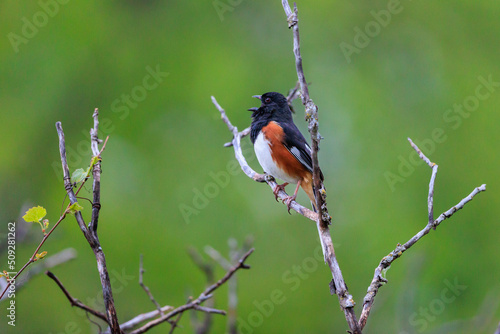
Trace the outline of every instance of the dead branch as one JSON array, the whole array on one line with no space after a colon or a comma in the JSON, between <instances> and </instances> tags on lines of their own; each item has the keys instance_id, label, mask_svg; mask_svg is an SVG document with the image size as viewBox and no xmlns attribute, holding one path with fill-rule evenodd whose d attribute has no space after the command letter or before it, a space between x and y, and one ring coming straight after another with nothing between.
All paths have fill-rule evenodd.
<instances>
[{"instance_id":1,"label":"dead branch","mask_svg":"<svg viewBox=\"0 0 500 334\"><path fill-rule=\"evenodd\" d=\"M227 241L230 249L229 254L229 261L216 250L210 246L205 246L205 253L211 257L215 261L223 268L228 271L231 268L232 264L236 262L240 256L250 248L254 238L247 237L244 242L241 248L238 247L237 239L231 238ZM237 327L237 307L238 303L237 286L237 280L235 275L228 282L228 307L227 311L228 315L227 328L226 332L229 334L235 334L238 332Z\"/></svg>"},{"instance_id":2,"label":"dead branch","mask_svg":"<svg viewBox=\"0 0 500 334\"><path fill-rule=\"evenodd\" d=\"M434 184L438 168L437 164L431 162L413 142L409 137L408 139L411 145L416 151L422 160L424 160L432 170L429 186L428 205L428 215L429 219L426 226L403 245L398 244L396 248L381 260L375 271L373 278L363 302L363 309L359 321L359 325L362 330L365 326L369 315L376 295L380 287L388 282L383 276L384 272L389 268L392 263L424 236L441 224L445 219L449 218L456 212L461 209L479 193L486 190L486 185L484 184L474 189L469 195L464 198L457 204L442 214L435 220L433 217L433 206Z\"/></svg>"},{"instance_id":3,"label":"dead branch","mask_svg":"<svg viewBox=\"0 0 500 334\"><path fill-rule=\"evenodd\" d=\"M192 247L188 249L188 253L195 264L205 275L208 286L213 284L215 280L214 276L214 272L215 268L213 262L205 261L199 252L194 248ZM197 334L204 334L208 333L212 325L212 312L205 312L204 316L202 321L199 321L197 312L191 312L191 323ZM212 298L206 301L206 307L211 309L215 305L214 298Z\"/></svg>"},{"instance_id":4,"label":"dead branch","mask_svg":"<svg viewBox=\"0 0 500 334\"><path fill-rule=\"evenodd\" d=\"M50 278L55 281L56 285L57 284L64 294L69 301L72 307L75 306L84 310L90 313L104 321L109 324L108 320L105 314L96 310L95 310L84 304L77 299L72 297L65 287L64 286L60 281L52 272L46 270L45 274Z\"/></svg>"},{"instance_id":5,"label":"dead branch","mask_svg":"<svg viewBox=\"0 0 500 334\"><path fill-rule=\"evenodd\" d=\"M140 258L139 275L139 284L143 289L156 307L159 313L163 316L164 314L160 305L156 300L152 294L150 290L143 282L143 275L145 271L143 267L143 256L144 255L140 254Z\"/></svg>"},{"instance_id":6,"label":"dead branch","mask_svg":"<svg viewBox=\"0 0 500 334\"><path fill-rule=\"evenodd\" d=\"M331 287L331 291L336 293L350 329L354 334L361 333L358 324L354 310L355 303L347 288L337 261L334 248L329 229L331 218L328 212L326 202L326 191L320 176L321 172L319 165L318 158L319 144L321 137L319 133L318 108L310 98L308 88L303 69L300 48L300 42L298 20L298 11L295 3L293 13L287 0L282 0L282 5L286 14L288 25L293 31L293 51L295 56L296 70L301 92L302 103L305 107L306 119L309 123L308 127L311 137L311 141L313 172L313 183L315 191L316 206L320 212L317 221L317 227L322 246L325 262L329 265L333 278Z\"/></svg>"},{"instance_id":7,"label":"dead branch","mask_svg":"<svg viewBox=\"0 0 500 334\"><path fill-rule=\"evenodd\" d=\"M173 317L188 310L193 309L205 312L210 311L211 313L224 314L225 316L225 311L208 308L199 307L202 303L212 297L212 293L231 278L234 274L234 273L240 269L249 269L250 267L244 263L246 260L254 250L253 247L241 257L236 265L229 270L221 279L208 287L195 299L179 307L178 307L161 317L151 321L134 331L130 332L130 334L141 334L158 325L163 322L167 321Z\"/></svg>"},{"instance_id":8,"label":"dead branch","mask_svg":"<svg viewBox=\"0 0 500 334\"><path fill-rule=\"evenodd\" d=\"M93 167L93 198L91 222L89 224L89 228L86 227L83 217L80 211L76 211L74 215L77 222L84 236L95 254L98 269L102 287L104 303L106 310L107 318L110 324L112 334L117 334L121 333L114 303L109 275L107 269L105 256L99 241L97 233L97 229L100 207L100 181L101 167L100 156L106 145L107 138L100 151L98 148L100 141L97 136L98 132L98 109L95 109L92 117L94 118L94 126L91 132L91 145L94 156L97 160ZM56 127L59 138L59 146L64 178L64 184L71 204L77 203L77 199L70 179L69 168L67 163L64 133L60 122L56 122Z\"/></svg>"},{"instance_id":9,"label":"dead branch","mask_svg":"<svg viewBox=\"0 0 500 334\"><path fill-rule=\"evenodd\" d=\"M155 318L159 316L159 313L157 309L153 310L153 311L137 315L132 319L120 325L121 330L123 331L137 327L139 324L145 321ZM163 313L168 312L174 309L174 307L172 306L166 305L161 308L161 309ZM109 328L103 333L106 334L110 334L110 330Z\"/></svg>"}]
</instances>

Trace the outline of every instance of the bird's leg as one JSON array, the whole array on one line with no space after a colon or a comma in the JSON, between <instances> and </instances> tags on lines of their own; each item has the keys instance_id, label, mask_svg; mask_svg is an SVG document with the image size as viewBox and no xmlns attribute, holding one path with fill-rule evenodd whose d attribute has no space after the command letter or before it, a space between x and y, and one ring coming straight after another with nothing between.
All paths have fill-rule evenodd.
<instances>
[{"instance_id":1,"label":"bird's leg","mask_svg":"<svg viewBox=\"0 0 500 334\"><path fill-rule=\"evenodd\" d=\"M281 184L280 186L278 183L276 187L273 191L273 192L275 196L276 201L278 201L278 195L279 191L283 190L284 191L286 186L290 183L284 182L286 183Z\"/></svg>"},{"instance_id":2,"label":"bird's leg","mask_svg":"<svg viewBox=\"0 0 500 334\"><path fill-rule=\"evenodd\" d=\"M301 183L301 180L299 180L297 184L297 186L293 195L288 197L282 201L286 204L288 209L288 213L290 213L290 208L291 202L295 200L297 196L298 191Z\"/></svg>"}]
</instances>

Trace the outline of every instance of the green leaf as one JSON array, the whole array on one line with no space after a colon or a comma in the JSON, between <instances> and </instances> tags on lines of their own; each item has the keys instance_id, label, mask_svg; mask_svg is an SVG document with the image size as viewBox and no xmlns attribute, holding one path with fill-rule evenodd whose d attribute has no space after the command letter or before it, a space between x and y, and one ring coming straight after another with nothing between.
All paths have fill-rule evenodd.
<instances>
[{"instance_id":1,"label":"green leaf","mask_svg":"<svg viewBox=\"0 0 500 334\"><path fill-rule=\"evenodd\" d=\"M79 211L83 210L83 207L78 204L76 201L74 204L73 204L69 207L67 212L71 214L75 214L78 210Z\"/></svg>"},{"instance_id":2,"label":"green leaf","mask_svg":"<svg viewBox=\"0 0 500 334\"><path fill-rule=\"evenodd\" d=\"M47 214L46 209L40 206L30 208L22 218L27 222L35 222L39 223L42 218Z\"/></svg>"},{"instance_id":3,"label":"green leaf","mask_svg":"<svg viewBox=\"0 0 500 334\"><path fill-rule=\"evenodd\" d=\"M76 169L72 174L71 179L71 183L79 183L83 181L88 175L89 170L88 168L86 172L83 168L78 168L80 169Z\"/></svg>"},{"instance_id":4,"label":"green leaf","mask_svg":"<svg viewBox=\"0 0 500 334\"><path fill-rule=\"evenodd\" d=\"M43 252L39 254L37 252L35 261L41 259L42 259L47 255L47 251L43 251Z\"/></svg>"}]
</instances>

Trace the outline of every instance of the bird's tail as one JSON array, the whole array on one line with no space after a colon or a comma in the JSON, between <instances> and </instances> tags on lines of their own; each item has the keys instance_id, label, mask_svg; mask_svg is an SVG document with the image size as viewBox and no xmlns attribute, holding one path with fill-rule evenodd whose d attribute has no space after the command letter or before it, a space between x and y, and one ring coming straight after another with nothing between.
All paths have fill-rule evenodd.
<instances>
[{"instance_id":1,"label":"bird's tail","mask_svg":"<svg viewBox=\"0 0 500 334\"><path fill-rule=\"evenodd\" d=\"M311 179L305 180L304 179L302 183L301 181L301 186L308 196L311 202L312 208L314 212L318 212L317 208L316 207L316 200L314 194L315 193L312 181L312 177L311 175Z\"/></svg>"}]
</instances>

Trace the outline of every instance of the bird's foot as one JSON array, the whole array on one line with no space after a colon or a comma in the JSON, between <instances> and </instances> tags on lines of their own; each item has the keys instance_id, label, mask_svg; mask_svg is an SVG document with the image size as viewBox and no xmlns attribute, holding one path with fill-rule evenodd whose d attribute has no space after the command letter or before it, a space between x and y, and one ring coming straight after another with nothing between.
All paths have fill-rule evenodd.
<instances>
[{"instance_id":1,"label":"bird's foot","mask_svg":"<svg viewBox=\"0 0 500 334\"><path fill-rule=\"evenodd\" d=\"M290 215L291 202L296 200L296 195L292 195L294 196L289 196L283 200L283 203L287 205L288 212Z\"/></svg>"},{"instance_id":2,"label":"bird's foot","mask_svg":"<svg viewBox=\"0 0 500 334\"><path fill-rule=\"evenodd\" d=\"M276 201L278 201L278 195L279 191L283 190L284 191L286 186L290 183L284 183L280 185L278 183L276 187L273 191L273 193L275 196Z\"/></svg>"}]
</instances>

